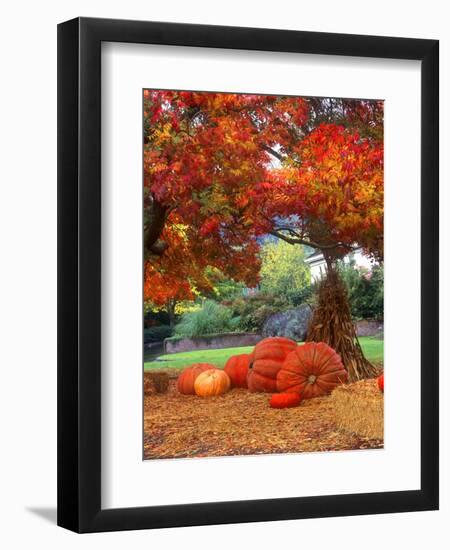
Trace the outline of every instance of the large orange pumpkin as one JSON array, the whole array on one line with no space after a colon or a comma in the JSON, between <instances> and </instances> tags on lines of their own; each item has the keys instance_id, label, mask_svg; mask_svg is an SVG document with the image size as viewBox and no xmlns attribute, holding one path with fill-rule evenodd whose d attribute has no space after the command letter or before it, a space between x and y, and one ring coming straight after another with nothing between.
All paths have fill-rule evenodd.
<instances>
[{"instance_id":1,"label":"large orange pumpkin","mask_svg":"<svg viewBox=\"0 0 450 550\"><path fill-rule=\"evenodd\" d=\"M377 378L377 382L379 390L384 393L384 373Z\"/></svg>"},{"instance_id":2,"label":"large orange pumpkin","mask_svg":"<svg viewBox=\"0 0 450 550\"><path fill-rule=\"evenodd\" d=\"M200 374L195 381L194 386L196 394L201 397L206 397L220 395L228 391L230 387L230 378L224 371L215 368L206 371Z\"/></svg>"},{"instance_id":3,"label":"large orange pumpkin","mask_svg":"<svg viewBox=\"0 0 450 550\"><path fill-rule=\"evenodd\" d=\"M253 392L268 392L273 393L277 391L276 381L277 375L287 355L298 347L296 342L290 339L282 337L270 337L261 341L256 345L252 354L247 381L249 390Z\"/></svg>"},{"instance_id":4,"label":"large orange pumpkin","mask_svg":"<svg viewBox=\"0 0 450 550\"><path fill-rule=\"evenodd\" d=\"M229 358L225 365L224 370L228 375L230 379L231 383L231 387L236 387L247 388L247 378L249 367L251 355L249 354L242 354L240 355L236 355Z\"/></svg>"},{"instance_id":5,"label":"large orange pumpkin","mask_svg":"<svg viewBox=\"0 0 450 550\"><path fill-rule=\"evenodd\" d=\"M269 399L269 404L271 408L278 408L278 409L294 407L300 404L301 400L301 395L298 393L291 392L287 393L279 393L273 394L270 400Z\"/></svg>"},{"instance_id":6,"label":"large orange pumpkin","mask_svg":"<svg viewBox=\"0 0 450 550\"><path fill-rule=\"evenodd\" d=\"M297 392L305 399L327 395L338 385L348 381L348 375L342 363L339 355L329 346L323 342L317 343L311 342L300 346L288 355L277 375L277 388L279 392Z\"/></svg>"},{"instance_id":7,"label":"large orange pumpkin","mask_svg":"<svg viewBox=\"0 0 450 550\"><path fill-rule=\"evenodd\" d=\"M188 367L183 370L179 376L177 382L177 389L180 393L184 394L188 394L195 395L194 383L197 377L202 373L208 370L215 368L214 365L206 363L195 363Z\"/></svg>"}]
</instances>

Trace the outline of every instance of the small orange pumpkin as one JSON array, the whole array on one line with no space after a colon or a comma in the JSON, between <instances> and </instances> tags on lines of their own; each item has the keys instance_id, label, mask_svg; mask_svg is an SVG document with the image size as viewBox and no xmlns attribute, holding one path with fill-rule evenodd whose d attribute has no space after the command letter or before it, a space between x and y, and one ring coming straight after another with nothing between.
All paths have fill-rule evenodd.
<instances>
[{"instance_id":1,"label":"small orange pumpkin","mask_svg":"<svg viewBox=\"0 0 450 550\"><path fill-rule=\"evenodd\" d=\"M215 369L214 365L206 363L195 363L190 366L185 368L181 373L178 378L177 383L177 389L180 393L190 395L195 395L194 383L196 379L201 373L211 369Z\"/></svg>"},{"instance_id":2,"label":"small orange pumpkin","mask_svg":"<svg viewBox=\"0 0 450 550\"><path fill-rule=\"evenodd\" d=\"M379 390L384 393L384 373L377 378L377 382Z\"/></svg>"},{"instance_id":3,"label":"small orange pumpkin","mask_svg":"<svg viewBox=\"0 0 450 550\"><path fill-rule=\"evenodd\" d=\"M300 404L301 400L301 395L298 393L288 392L290 393L281 393L273 394L270 399L269 404L271 408L276 408L280 409L294 407Z\"/></svg>"},{"instance_id":4,"label":"small orange pumpkin","mask_svg":"<svg viewBox=\"0 0 450 550\"><path fill-rule=\"evenodd\" d=\"M297 343L290 339L282 337L270 337L260 341L255 347L251 356L251 360L247 380L249 390L253 392L266 392L273 393L277 391L276 378L279 371L286 357L289 353L297 348Z\"/></svg>"},{"instance_id":5,"label":"small orange pumpkin","mask_svg":"<svg viewBox=\"0 0 450 550\"><path fill-rule=\"evenodd\" d=\"M249 367L251 354L241 354L230 357L226 363L224 370L228 375L230 379L231 383L231 387L247 388L247 378Z\"/></svg>"},{"instance_id":6,"label":"small orange pumpkin","mask_svg":"<svg viewBox=\"0 0 450 550\"><path fill-rule=\"evenodd\" d=\"M201 397L206 397L220 395L225 393L229 390L231 382L227 373L222 370L214 368L215 369L210 369L200 374L195 381L194 386L196 394Z\"/></svg>"},{"instance_id":7,"label":"small orange pumpkin","mask_svg":"<svg viewBox=\"0 0 450 550\"><path fill-rule=\"evenodd\" d=\"M310 342L300 346L288 355L277 375L277 388L279 392L297 392L305 399L327 395L339 384L347 382L348 376L339 356L330 346L323 342L318 343Z\"/></svg>"}]
</instances>

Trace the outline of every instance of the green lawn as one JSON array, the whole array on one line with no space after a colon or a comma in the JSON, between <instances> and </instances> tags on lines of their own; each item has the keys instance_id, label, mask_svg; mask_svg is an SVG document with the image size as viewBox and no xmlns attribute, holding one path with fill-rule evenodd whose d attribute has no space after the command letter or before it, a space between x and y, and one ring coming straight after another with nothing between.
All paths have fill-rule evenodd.
<instances>
[{"instance_id":1,"label":"green lawn","mask_svg":"<svg viewBox=\"0 0 450 550\"><path fill-rule=\"evenodd\" d=\"M249 353L254 347L237 347L235 348L229 348L209 350L204 350L163 355L159 358L162 360L146 362L143 369L148 370L166 368L181 368L197 362L204 362L214 364L215 366L223 368L228 358L233 355L245 353ZM359 340L365 355L369 360L378 363L383 362L383 352L384 344L383 340L370 337L361 337Z\"/></svg>"},{"instance_id":2,"label":"green lawn","mask_svg":"<svg viewBox=\"0 0 450 550\"><path fill-rule=\"evenodd\" d=\"M377 363L383 363L384 353L384 340L378 338L370 337L360 337L359 340L364 353L367 359L372 362Z\"/></svg>"}]
</instances>

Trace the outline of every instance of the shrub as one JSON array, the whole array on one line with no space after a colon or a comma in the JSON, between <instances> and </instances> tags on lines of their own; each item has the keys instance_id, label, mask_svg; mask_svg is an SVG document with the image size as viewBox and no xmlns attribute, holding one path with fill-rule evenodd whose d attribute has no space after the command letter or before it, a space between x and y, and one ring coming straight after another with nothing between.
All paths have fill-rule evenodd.
<instances>
[{"instance_id":1,"label":"shrub","mask_svg":"<svg viewBox=\"0 0 450 550\"><path fill-rule=\"evenodd\" d=\"M260 293L254 296L242 297L233 301L230 306L234 315L235 319L239 319L238 328L243 331L250 332L260 332L266 319L274 313L284 310L289 307L288 301L283 296L276 296L266 293Z\"/></svg>"},{"instance_id":2,"label":"shrub","mask_svg":"<svg viewBox=\"0 0 450 550\"><path fill-rule=\"evenodd\" d=\"M344 265L340 264L339 270L346 287L348 295L353 318L358 319L373 319L382 320L384 308L384 275L382 266L374 266L371 272L367 270L355 267L353 264Z\"/></svg>"},{"instance_id":3,"label":"shrub","mask_svg":"<svg viewBox=\"0 0 450 550\"><path fill-rule=\"evenodd\" d=\"M166 338L172 336L173 331L171 327L167 325L162 325L160 326L156 326L144 329L144 340L146 343L163 341Z\"/></svg>"},{"instance_id":4,"label":"shrub","mask_svg":"<svg viewBox=\"0 0 450 550\"><path fill-rule=\"evenodd\" d=\"M225 332L234 332L237 328L237 321L233 319L233 313L231 309L223 305L217 303L211 300L206 300L199 310L188 312L182 315L180 322L175 326L175 335L185 337L192 337Z\"/></svg>"},{"instance_id":5,"label":"shrub","mask_svg":"<svg viewBox=\"0 0 450 550\"><path fill-rule=\"evenodd\" d=\"M144 326L147 328L152 328L156 326L169 325L170 320L167 311L161 310L155 310L152 305L148 302L144 302Z\"/></svg>"},{"instance_id":6,"label":"shrub","mask_svg":"<svg viewBox=\"0 0 450 550\"><path fill-rule=\"evenodd\" d=\"M313 284L298 290L292 290L286 293L284 296L291 306L297 307L306 303L308 304L312 302L314 295L314 288Z\"/></svg>"}]
</instances>

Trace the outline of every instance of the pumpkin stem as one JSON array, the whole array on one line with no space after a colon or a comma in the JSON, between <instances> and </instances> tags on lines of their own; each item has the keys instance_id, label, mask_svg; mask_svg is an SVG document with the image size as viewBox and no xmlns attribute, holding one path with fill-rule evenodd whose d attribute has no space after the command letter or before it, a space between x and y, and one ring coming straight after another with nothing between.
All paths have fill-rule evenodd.
<instances>
[{"instance_id":1,"label":"pumpkin stem","mask_svg":"<svg viewBox=\"0 0 450 550\"><path fill-rule=\"evenodd\" d=\"M311 374L308 378L308 383L310 384L314 384L317 378L317 376L313 374Z\"/></svg>"}]
</instances>

